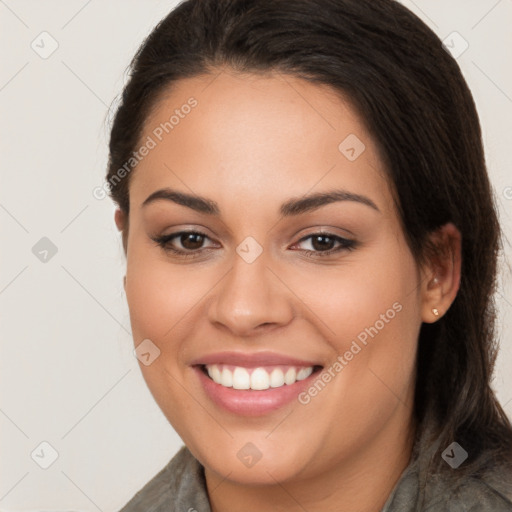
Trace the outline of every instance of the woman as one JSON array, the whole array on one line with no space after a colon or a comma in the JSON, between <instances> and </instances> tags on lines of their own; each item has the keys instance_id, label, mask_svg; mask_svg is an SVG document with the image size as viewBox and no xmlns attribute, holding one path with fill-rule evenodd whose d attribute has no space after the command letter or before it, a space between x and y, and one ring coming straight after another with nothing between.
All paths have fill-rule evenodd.
<instances>
[{"instance_id":1,"label":"woman","mask_svg":"<svg viewBox=\"0 0 512 512\"><path fill-rule=\"evenodd\" d=\"M123 512L147 510L232 511L286 510L333 511L512 510L512 427L490 386L495 351L493 296L500 232L484 160L479 123L472 97L458 67L434 33L404 7L392 0L190 0L183 2L157 26L138 51L113 124L107 178L127 259L125 285L137 357L150 391L186 446L123 508Z\"/></svg>"}]
</instances>

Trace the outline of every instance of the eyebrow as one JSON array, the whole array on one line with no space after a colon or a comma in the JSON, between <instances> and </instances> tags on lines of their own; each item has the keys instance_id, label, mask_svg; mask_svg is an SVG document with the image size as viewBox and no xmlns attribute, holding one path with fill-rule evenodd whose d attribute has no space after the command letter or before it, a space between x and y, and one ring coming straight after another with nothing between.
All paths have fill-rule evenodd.
<instances>
[{"instance_id":1,"label":"eyebrow","mask_svg":"<svg viewBox=\"0 0 512 512\"><path fill-rule=\"evenodd\" d=\"M283 203L280 208L280 214L286 217L298 215L312 211L324 206L335 202L346 201L356 202L367 206L379 212L380 211L375 202L365 196L340 189L326 192L315 193L299 198L292 198ZM217 216L221 215L219 205L215 201L196 195L188 194L168 188L164 188L153 192L142 204L142 208L158 200L166 200L192 209L200 213Z\"/></svg>"}]
</instances>

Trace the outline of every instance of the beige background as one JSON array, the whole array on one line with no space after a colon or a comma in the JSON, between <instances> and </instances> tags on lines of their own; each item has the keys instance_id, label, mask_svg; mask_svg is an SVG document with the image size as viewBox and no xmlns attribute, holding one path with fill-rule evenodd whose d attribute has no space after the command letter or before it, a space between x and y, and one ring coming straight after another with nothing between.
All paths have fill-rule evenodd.
<instances>
[{"instance_id":1,"label":"beige background","mask_svg":"<svg viewBox=\"0 0 512 512\"><path fill-rule=\"evenodd\" d=\"M113 222L114 207L109 199L97 200L93 195L94 188L102 185L107 155L108 109L122 88L126 66L145 35L177 3L173 1L139 0L88 0L47 1L0 0L0 42L3 54L0 66L1 152L0 220L2 243L0 259L1 354L0 439L0 511L116 511L173 456L181 442L151 398L134 357L129 321L122 283L124 260L120 239ZM512 137L511 1L505 0L418 0L404 2L444 39L456 30L470 45L458 60L473 92L481 116L489 169L505 231L511 235L512 183L510 144ZM512 295L510 268L503 263L503 280L499 292L501 349L494 383L501 401L512 417ZM43 237L50 239L58 252L45 263L36 258L31 248ZM58 452L58 459L47 469L42 469L30 456L48 461L52 449L39 446L44 440ZM39 53L50 52L53 44L59 47L50 57L42 58ZM512 248L507 247L508 263Z\"/></svg>"}]
</instances>

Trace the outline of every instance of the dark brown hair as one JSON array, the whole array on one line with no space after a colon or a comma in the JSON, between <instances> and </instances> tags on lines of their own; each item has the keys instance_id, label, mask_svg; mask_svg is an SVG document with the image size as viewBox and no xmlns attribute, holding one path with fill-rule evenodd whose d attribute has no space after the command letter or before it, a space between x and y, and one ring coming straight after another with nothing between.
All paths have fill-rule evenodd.
<instances>
[{"instance_id":1,"label":"dark brown hair","mask_svg":"<svg viewBox=\"0 0 512 512\"><path fill-rule=\"evenodd\" d=\"M112 125L107 181L111 182L110 195L124 213L129 214L129 175L113 183L117 170L128 162L137 145L146 119L161 93L179 79L211 73L223 65L240 72L261 73L276 71L326 85L350 98L380 148L395 195L406 239L418 263L433 253L428 236L445 223L452 221L462 234L462 272L459 292L450 309L437 323L421 325L418 347L415 416L420 424L433 419L440 442L438 452L432 461L431 472L454 471L440 458L440 452L455 440L469 453L469 458L457 471L457 475L478 471L511 459L512 427L490 385L496 355L494 290L501 237L492 191L486 170L479 121L472 95L455 60L443 47L440 39L418 18L395 0L188 0L179 4L151 33L132 60L130 76Z\"/></svg>"}]
</instances>

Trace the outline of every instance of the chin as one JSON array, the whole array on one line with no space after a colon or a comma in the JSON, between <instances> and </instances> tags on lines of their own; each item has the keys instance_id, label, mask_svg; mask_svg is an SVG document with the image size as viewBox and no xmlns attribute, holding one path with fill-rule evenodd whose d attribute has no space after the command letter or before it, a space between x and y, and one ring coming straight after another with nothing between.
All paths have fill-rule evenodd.
<instances>
[{"instance_id":1,"label":"chin","mask_svg":"<svg viewBox=\"0 0 512 512\"><path fill-rule=\"evenodd\" d=\"M221 477L242 485L275 485L276 481L283 482L303 476L308 466L307 457L303 449L304 444L294 447L281 439L279 445L264 439L258 441L262 436L260 432L259 436L253 436L254 441L240 442L233 440L224 445L218 443L215 452L208 446L200 446L186 443L190 450L203 466ZM244 436L248 439L252 436Z\"/></svg>"}]
</instances>

